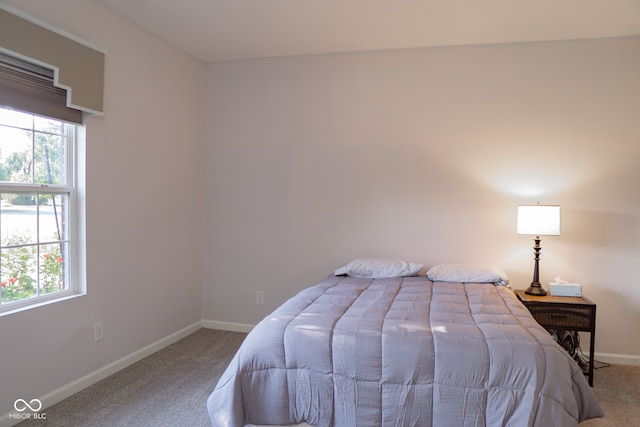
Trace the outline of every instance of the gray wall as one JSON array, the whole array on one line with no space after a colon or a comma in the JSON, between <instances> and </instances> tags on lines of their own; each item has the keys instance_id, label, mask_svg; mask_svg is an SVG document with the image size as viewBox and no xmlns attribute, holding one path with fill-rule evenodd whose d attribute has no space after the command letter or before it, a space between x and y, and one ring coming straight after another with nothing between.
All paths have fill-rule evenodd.
<instances>
[{"instance_id":1,"label":"gray wall","mask_svg":"<svg viewBox=\"0 0 640 427\"><path fill-rule=\"evenodd\" d=\"M542 239L541 280L545 285L556 276L584 284L584 294L598 303L596 352L616 355L618 361L640 363L640 341L630 339L640 321L640 293L635 281L640 272L640 197L638 192L640 145L640 38L418 49L242 61L210 65L207 70L207 135L204 319L252 324L303 287L316 282L351 259L362 256L403 257L430 265L443 262L485 262L499 265L510 274L515 288L527 288L533 272L533 237L516 235L516 205L537 202L562 205L562 235ZM265 291L265 306L255 305L256 290Z\"/></svg>"}]
</instances>

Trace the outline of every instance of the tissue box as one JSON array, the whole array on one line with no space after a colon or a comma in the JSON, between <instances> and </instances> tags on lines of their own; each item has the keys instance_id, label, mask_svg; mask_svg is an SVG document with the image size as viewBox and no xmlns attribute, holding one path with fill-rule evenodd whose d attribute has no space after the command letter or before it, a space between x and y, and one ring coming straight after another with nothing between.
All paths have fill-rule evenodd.
<instances>
[{"instance_id":1,"label":"tissue box","mask_svg":"<svg viewBox=\"0 0 640 427\"><path fill-rule=\"evenodd\" d=\"M549 289L551 296L567 296L582 297L582 285L575 283L559 283L549 282Z\"/></svg>"}]
</instances>

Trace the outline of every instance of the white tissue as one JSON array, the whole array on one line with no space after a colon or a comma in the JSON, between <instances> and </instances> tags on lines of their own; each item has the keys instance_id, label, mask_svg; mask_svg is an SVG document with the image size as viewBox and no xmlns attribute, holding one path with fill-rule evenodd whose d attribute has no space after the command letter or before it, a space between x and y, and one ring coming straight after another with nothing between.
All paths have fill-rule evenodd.
<instances>
[{"instance_id":1,"label":"white tissue","mask_svg":"<svg viewBox=\"0 0 640 427\"><path fill-rule=\"evenodd\" d=\"M582 285L577 283L572 283L568 281L564 280L557 276L554 281L549 283L549 288L551 296L575 296L580 297L582 294Z\"/></svg>"}]
</instances>

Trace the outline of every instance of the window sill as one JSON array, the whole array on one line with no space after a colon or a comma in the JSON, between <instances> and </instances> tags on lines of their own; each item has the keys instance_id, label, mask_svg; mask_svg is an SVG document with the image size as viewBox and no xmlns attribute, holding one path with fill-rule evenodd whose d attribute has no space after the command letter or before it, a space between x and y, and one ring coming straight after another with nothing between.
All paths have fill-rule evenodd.
<instances>
[{"instance_id":1,"label":"window sill","mask_svg":"<svg viewBox=\"0 0 640 427\"><path fill-rule=\"evenodd\" d=\"M15 307L7 307L4 311L0 311L0 317L2 317L41 307L48 305L65 301L81 297L86 295L86 292L70 292L63 295L50 296L51 298L42 299L36 302L20 304L21 303L16 303Z\"/></svg>"}]
</instances>

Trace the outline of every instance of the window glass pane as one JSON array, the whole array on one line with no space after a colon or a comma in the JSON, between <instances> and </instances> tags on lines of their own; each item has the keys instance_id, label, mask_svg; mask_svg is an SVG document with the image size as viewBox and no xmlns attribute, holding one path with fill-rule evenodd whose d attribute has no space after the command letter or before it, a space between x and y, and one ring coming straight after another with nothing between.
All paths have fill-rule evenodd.
<instances>
[{"instance_id":1,"label":"window glass pane","mask_svg":"<svg viewBox=\"0 0 640 427\"><path fill-rule=\"evenodd\" d=\"M8 110L0 109L0 117L6 124L0 123L0 181L19 183L57 184L67 185L65 156L66 136L64 123L49 119L21 114L16 117L21 118L25 116L30 120L20 120L20 127L10 127L11 113L15 116L15 112Z\"/></svg>"},{"instance_id":2,"label":"window glass pane","mask_svg":"<svg viewBox=\"0 0 640 427\"><path fill-rule=\"evenodd\" d=\"M63 150L64 138L60 135L36 132L35 134L34 155L34 178L36 183L49 184L65 184L65 179L64 152Z\"/></svg>"},{"instance_id":3,"label":"window glass pane","mask_svg":"<svg viewBox=\"0 0 640 427\"><path fill-rule=\"evenodd\" d=\"M0 126L0 180L10 182L31 182L31 154L32 140L31 133L23 129L12 128Z\"/></svg>"},{"instance_id":4,"label":"window glass pane","mask_svg":"<svg viewBox=\"0 0 640 427\"><path fill-rule=\"evenodd\" d=\"M40 274L39 278L40 288L40 292L43 294L54 292L66 289L66 282L64 272L64 263L67 245L63 243L56 244L42 245L39 247L40 255L39 259L40 263Z\"/></svg>"},{"instance_id":5,"label":"window glass pane","mask_svg":"<svg viewBox=\"0 0 640 427\"><path fill-rule=\"evenodd\" d=\"M0 125L7 125L19 127L29 129L32 127L33 119L32 115L4 108L0 108Z\"/></svg>"},{"instance_id":6,"label":"window glass pane","mask_svg":"<svg viewBox=\"0 0 640 427\"><path fill-rule=\"evenodd\" d=\"M8 248L2 247L0 250L0 263L1 267L0 282L2 294L1 299L2 303L20 300L38 295L37 275L36 250L36 246L17 246Z\"/></svg>"},{"instance_id":7,"label":"window glass pane","mask_svg":"<svg viewBox=\"0 0 640 427\"><path fill-rule=\"evenodd\" d=\"M30 243L37 243L37 228L38 222L36 201L37 197L37 193L0 193L0 237L2 246L12 246Z\"/></svg>"},{"instance_id":8,"label":"window glass pane","mask_svg":"<svg viewBox=\"0 0 640 427\"><path fill-rule=\"evenodd\" d=\"M68 206L68 199L67 195L41 194L40 197L41 203L39 209L39 230L40 242L49 242L54 241L67 240L66 222L68 218L67 212Z\"/></svg>"},{"instance_id":9,"label":"window glass pane","mask_svg":"<svg viewBox=\"0 0 640 427\"><path fill-rule=\"evenodd\" d=\"M61 134L64 126L62 122L47 118L37 116L33 116L33 124L34 130L39 131L47 132L57 134Z\"/></svg>"}]
</instances>

